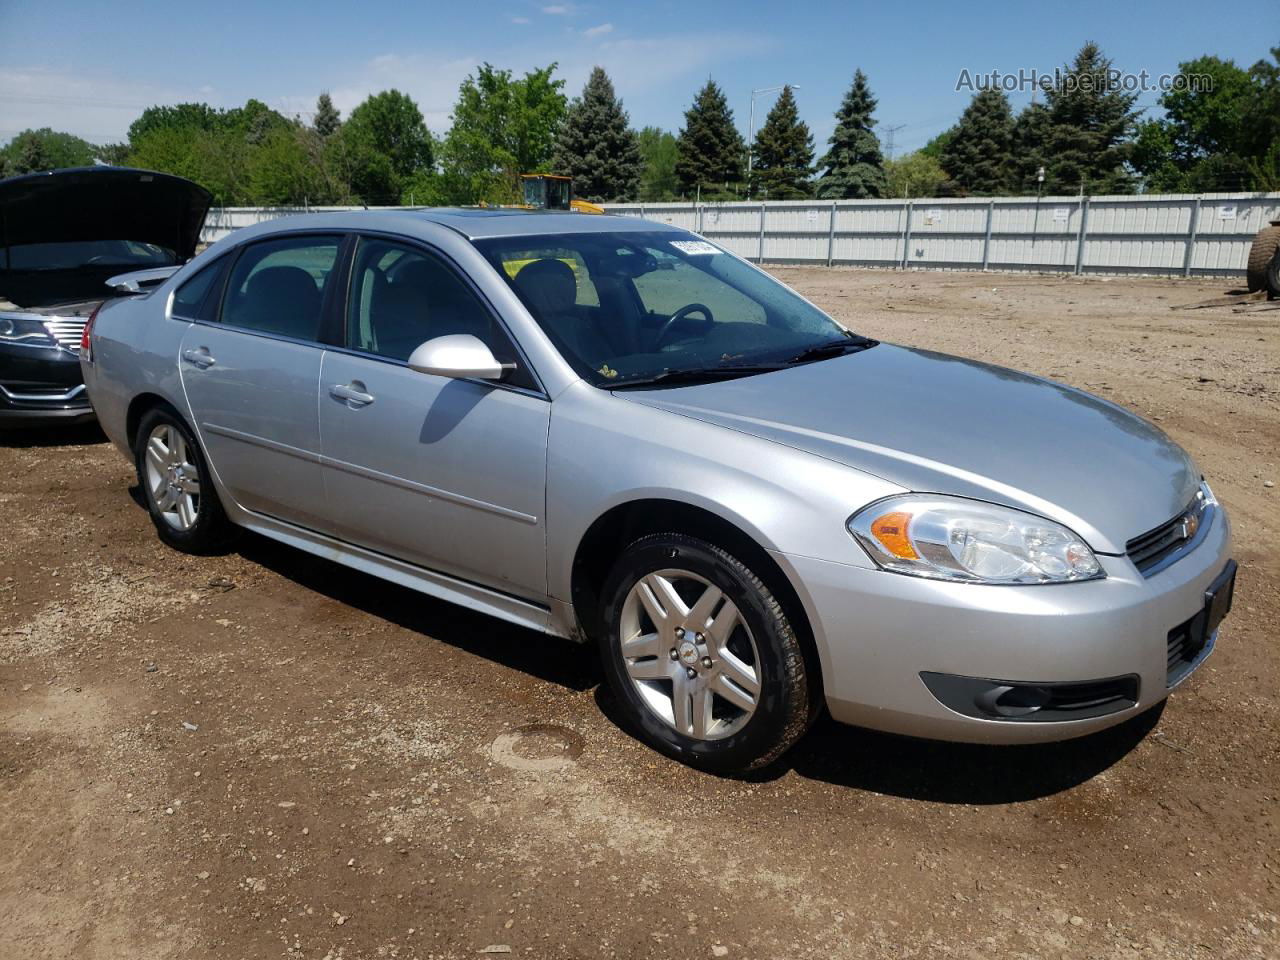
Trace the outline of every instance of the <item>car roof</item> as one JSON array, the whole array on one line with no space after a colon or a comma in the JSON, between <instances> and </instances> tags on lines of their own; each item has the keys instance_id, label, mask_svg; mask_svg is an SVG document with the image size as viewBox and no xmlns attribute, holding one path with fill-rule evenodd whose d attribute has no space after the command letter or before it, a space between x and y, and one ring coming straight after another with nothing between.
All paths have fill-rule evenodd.
<instances>
[{"instance_id":1,"label":"car roof","mask_svg":"<svg viewBox=\"0 0 1280 960\"><path fill-rule=\"evenodd\" d=\"M568 211L548 211L513 208L441 208L413 209L371 209L360 211L323 211L271 220L246 229L245 233L260 236L279 230L305 228L353 230L365 229L394 230L411 235L419 231L414 228L436 223L472 240L488 238L531 237L576 233L650 232L684 232L672 225L628 216L587 214Z\"/></svg>"}]
</instances>

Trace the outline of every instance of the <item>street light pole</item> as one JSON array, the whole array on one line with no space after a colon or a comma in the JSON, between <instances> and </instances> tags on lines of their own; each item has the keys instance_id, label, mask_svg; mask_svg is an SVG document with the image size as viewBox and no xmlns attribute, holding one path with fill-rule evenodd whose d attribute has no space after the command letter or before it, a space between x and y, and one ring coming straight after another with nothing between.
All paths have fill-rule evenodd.
<instances>
[{"instance_id":1,"label":"street light pole","mask_svg":"<svg viewBox=\"0 0 1280 960\"><path fill-rule=\"evenodd\" d=\"M789 86L794 90L800 89L798 85L783 84L764 88L753 89L750 96L749 127L747 142L748 159L747 170L747 180L746 197L750 200L751 192L751 175L753 167L753 149L755 104L757 96L778 92Z\"/></svg>"}]
</instances>

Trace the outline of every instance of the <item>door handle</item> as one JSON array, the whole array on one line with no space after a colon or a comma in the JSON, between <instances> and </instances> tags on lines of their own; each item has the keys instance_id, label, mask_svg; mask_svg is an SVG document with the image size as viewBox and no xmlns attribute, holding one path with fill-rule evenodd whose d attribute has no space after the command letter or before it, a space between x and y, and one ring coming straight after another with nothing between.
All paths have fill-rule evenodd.
<instances>
[{"instance_id":1,"label":"door handle","mask_svg":"<svg viewBox=\"0 0 1280 960\"><path fill-rule=\"evenodd\" d=\"M201 347L194 350L189 350L183 351L182 356L183 360L196 366L201 369L206 369L214 365L216 361L208 352L207 348Z\"/></svg>"},{"instance_id":2,"label":"door handle","mask_svg":"<svg viewBox=\"0 0 1280 960\"><path fill-rule=\"evenodd\" d=\"M331 385L329 389L330 395L345 402L354 407L362 407L373 403L375 399L374 395L364 392L364 385L358 381L354 381L349 385Z\"/></svg>"}]
</instances>

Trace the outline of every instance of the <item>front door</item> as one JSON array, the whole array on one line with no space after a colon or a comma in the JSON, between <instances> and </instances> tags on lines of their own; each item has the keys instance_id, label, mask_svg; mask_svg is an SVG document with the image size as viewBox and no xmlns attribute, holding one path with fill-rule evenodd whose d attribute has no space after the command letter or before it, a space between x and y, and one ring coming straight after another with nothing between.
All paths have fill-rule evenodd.
<instances>
[{"instance_id":1,"label":"front door","mask_svg":"<svg viewBox=\"0 0 1280 960\"><path fill-rule=\"evenodd\" d=\"M545 600L545 476L550 403L538 393L523 363L503 384L436 377L411 370L404 362L419 343L446 334L469 333L482 338L502 361L517 359L507 332L473 290L446 262L422 249L376 238L361 239L354 258L346 325L347 351L327 351L321 372L320 423L325 484L336 536L403 560L534 601Z\"/></svg>"},{"instance_id":2,"label":"front door","mask_svg":"<svg viewBox=\"0 0 1280 960\"><path fill-rule=\"evenodd\" d=\"M182 380L195 422L213 470L236 502L246 509L323 531L326 506L320 463L320 441L316 394L324 349L320 341L324 297L341 243L341 237L308 235L277 238L245 246L231 270L217 321L191 324L179 351Z\"/></svg>"}]
</instances>

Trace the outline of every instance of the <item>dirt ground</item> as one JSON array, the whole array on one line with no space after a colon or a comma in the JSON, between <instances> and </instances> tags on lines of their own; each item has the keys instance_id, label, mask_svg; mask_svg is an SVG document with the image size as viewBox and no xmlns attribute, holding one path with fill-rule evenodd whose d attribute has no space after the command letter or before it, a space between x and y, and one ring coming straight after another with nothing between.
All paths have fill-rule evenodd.
<instances>
[{"instance_id":1,"label":"dirt ground","mask_svg":"<svg viewBox=\"0 0 1280 960\"><path fill-rule=\"evenodd\" d=\"M1272 958L1280 956L1280 713L1277 646L1280 594L1280 448L1280 313L1172 312L1168 306L1221 293L1224 283L779 268L783 278L863 333L1047 374L1122 403L1155 420L1194 454L1234 519L1240 572L1236 603L1214 656L1157 714L1081 742L1025 748L983 748L916 742L822 722L780 766L753 780L718 779L670 763L619 731L592 651L495 622L254 537L226 557L194 559L161 548L138 501L129 464L96 434L0 437L0 957L457 958L506 953L529 957L887 957Z\"/></svg>"}]
</instances>

